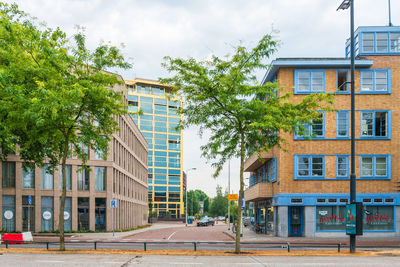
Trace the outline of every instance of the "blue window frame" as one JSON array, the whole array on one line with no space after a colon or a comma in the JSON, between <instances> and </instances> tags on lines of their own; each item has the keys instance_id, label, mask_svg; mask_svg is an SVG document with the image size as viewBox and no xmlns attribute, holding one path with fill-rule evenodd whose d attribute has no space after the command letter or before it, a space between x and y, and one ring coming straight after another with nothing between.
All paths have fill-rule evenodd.
<instances>
[{"instance_id":1,"label":"blue window frame","mask_svg":"<svg viewBox=\"0 0 400 267\"><path fill-rule=\"evenodd\" d=\"M297 94L310 93L320 92L324 92L325 88L325 71L323 70L295 70L295 93Z\"/></svg>"},{"instance_id":2,"label":"blue window frame","mask_svg":"<svg viewBox=\"0 0 400 267\"><path fill-rule=\"evenodd\" d=\"M369 70L360 70L360 93L390 93L391 89L391 70L389 69L371 69Z\"/></svg>"},{"instance_id":3,"label":"blue window frame","mask_svg":"<svg viewBox=\"0 0 400 267\"><path fill-rule=\"evenodd\" d=\"M362 155L360 160L361 164L361 168L360 177L362 179L390 179L390 165L391 167L390 159L390 155Z\"/></svg>"},{"instance_id":4,"label":"blue window frame","mask_svg":"<svg viewBox=\"0 0 400 267\"><path fill-rule=\"evenodd\" d=\"M391 117L390 111L386 111L361 111L361 135L360 133L361 138L387 139L390 139L391 131Z\"/></svg>"},{"instance_id":5,"label":"blue window frame","mask_svg":"<svg viewBox=\"0 0 400 267\"><path fill-rule=\"evenodd\" d=\"M313 179L324 178L325 172L324 173L325 165L325 159L323 155L295 155L295 173L294 175L295 179Z\"/></svg>"},{"instance_id":6,"label":"blue window frame","mask_svg":"<svg viewBox=\"0 0 400 267\"><path fill-rule=\"evenodd\" d=\"M349 135L349 112L347 111L339 111L336 113L337 127L336 132L336 136L339 138L347 138Z\"/></svg>"},{"instance_id":7,"label":"blue window frame","mask_svg":"<svg viewBox=\"0 0 400 267\"><path fill-rule=\"evenodd\" d=\"M336 83L337 93L348 93L349 91L349 71L347 70L337 70L336 73L336 78L337 76Z\"/></svg>"},{"instance_id":8,"label":"blue window frame","mask_svg":"<svg viewBox=\"0 0 400 267\"><path fill-rule=\"evenodd\" d=\"M295 139L302 139L312 137L310 138L317 139L324 138L325 131L325 116L324 112L319 112L320 114L320 118L312 121L311 123L303 125L302 128L304 129L298 129L295 134Z\"/></svg>"},{"instance_id":9,"label":"blue window frame","mask_svg":"<svg viewBox=\"0 0 400 267\"><path fill-rule=\"evenodd\" d=\"M400 52L400 32L363 32L361 40L362 42L362 47L361 52L369 54L373 53L380 54L392 54Z\"/></svg>"},{"instance_id":10,"label":"blue window frame","mask_svg":"<svg viewBox=\"0 0 400 267\"><path fill-rule=\"evenodd\" d=\"M271 171L270 182L276 182L277 180L277 158L273 158L271 164Z\"/></svg>"},{"instance_id":11,"label":"blue window frame","mask_svg":"<svg viewBox=\"0 0 400 267\"><path fill-rule=\"evenodd\" d=\"M338 155L336 158L336 174L337 178L349 178L349 157L346 155Z\"/></svg>"}]
</instances>

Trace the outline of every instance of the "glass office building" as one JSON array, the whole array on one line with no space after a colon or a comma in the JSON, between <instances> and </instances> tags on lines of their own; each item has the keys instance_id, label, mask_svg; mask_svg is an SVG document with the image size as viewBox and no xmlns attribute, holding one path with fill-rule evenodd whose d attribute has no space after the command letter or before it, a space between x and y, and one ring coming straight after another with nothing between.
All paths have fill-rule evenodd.
<instances>
[{"instance_id":1,"label":"glass office building","mask_svg":"<svg viewBox=\"0 0 400 267\"><path fill-rule=\"evenodd\" d=\"M148 199L152 206L152 212L157 214L157 217L163 217L180 218L184 211L183 197L182 166L182 131L180 127L181 116L178 112L182 105L182 100L178 99L168 99L169 88L155 81L142 79L137 79L133 80L125 80L128 88L129 112L148 142ZM139 116L135 114L138 110L142 110L143 114Z\"/></svg>"}]
</instances>

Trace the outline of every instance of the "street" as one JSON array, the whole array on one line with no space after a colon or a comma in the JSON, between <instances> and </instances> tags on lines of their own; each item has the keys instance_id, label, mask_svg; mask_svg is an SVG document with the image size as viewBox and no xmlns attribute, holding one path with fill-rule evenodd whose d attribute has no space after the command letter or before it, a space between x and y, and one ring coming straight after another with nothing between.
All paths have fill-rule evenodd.
<instances>
[{"instance_id":1,"label":"street","mask_svg":"<svg viewBox=\"0 0 400 267\"><path fill-rule=\"evenodd\" d=\"M121 266L125 267L138 265L145 266L243 266L324 266L400 266L400 257L303 257L291 256L287 257L277 256L184 256L136 255L94 255L80 254L78 255L70 254L4 254L0 256L0 266L30 266L34 267L63 266L83 266L87 267L96 266Z\"/></svg>"}]
</instances>

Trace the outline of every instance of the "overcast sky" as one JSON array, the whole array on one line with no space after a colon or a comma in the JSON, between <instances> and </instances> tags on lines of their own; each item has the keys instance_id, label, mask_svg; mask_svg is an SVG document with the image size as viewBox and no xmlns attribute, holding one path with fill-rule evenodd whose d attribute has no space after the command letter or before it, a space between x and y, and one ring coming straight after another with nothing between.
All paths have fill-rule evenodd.
<instances>
[{"instance_id":1,"label":"overcast sky","mask_svg":"<svg viewBox=\"0 0 400 267\"><path fill-rule=\"evenodd\" d=\"M271 33L272 29L280 31L275 37L283 43L274 57L343 57L345 40L349 37L349 11L335 11L343 0L193 0L189 1L169 0L112 0L22 0L20 1L4 1L18 3L21 9L45 22L51 27L59 27L69 34L73 34L75 25L85 26L89 47L93 48L102 41L109 41L114 45L125 44L124 54L133 64L133 69L121 73L125 79L141 78L156 79L167 75L160 65L164 56L206 58L213 54L221 56L231 52L232 46L240 43L252 47L264 34ZM200 156L200 146L208 140L199 139L195 128L190 128L184 131L183 160L185 169L196 167L196 171L188 172L188 189L201 189L211 196L215 196L215 189L217 184L227 188L228 172L226 168L217 179L212 178L212 168ZM355 0L355 26L388 25L388 0ZM239 187L239 168L237 159L231 161L231 191L237 192ZM400 0L392 0L392 23L400 26Z\"/></svg>"}]
</instances>

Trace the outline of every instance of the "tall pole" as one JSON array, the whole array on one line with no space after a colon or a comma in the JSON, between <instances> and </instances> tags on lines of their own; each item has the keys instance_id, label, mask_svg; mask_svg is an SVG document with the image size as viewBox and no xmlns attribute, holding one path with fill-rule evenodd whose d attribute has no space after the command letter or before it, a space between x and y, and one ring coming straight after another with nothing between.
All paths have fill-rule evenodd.
<instances>
[{"instance_id":1,"label":"tall pole","mask_svg":"<svg viewBox=\"0 0 400 267\"><path fill-rule=\"evenodd\" d=\"M393 26L391 20L391 5L390 0L388 0L388 5L389 9L388 7L389 13L389 26Z\"/></svg>"},{"instance_id":2,"label":"tall pole","mask_svg":"<svg viewBox=\"0 0 400 267\"><path fill-rule=\"evenodd\" d=\"M230 194L230 161L229 159L228 166L228 194ZM230 202L228 199L228 230L230 230L230 222L231 224L230 219Z\"/></svg>"},{"instance_id":3,"label":"tall pole","mask_svg":"<svg viewBox=\"0 0 400 267\"><path fill-rule=\"evenodd\" d=\"M188 184L187 180L188 180L186 177L186 190L185 188L186 192L186 203L185 208L186 208L185 212L186 222L186 228L188 223L188 218L187 214L188 210L187 205L188 207L187 192L187 182ZM187 173L186 176L187 178Z\"/></svg>"},{"instance_id":4,"label":"tall pole","mask_svg":"<svg viewBox=\"0 0 400 267\"><path fill-rule=\"evenodd\" d=\"M354 76L355 70L355 65L354 42L354 0L350 0L350 28L351 38L350 43L351 49L350 47L351 65L351 164L350 187L350 202L355 204L356 200L356 185L355 162L355 94L354 96L355 80ZM350 253L355 253L356 249L356 235L350 235Z\"/></svg>"}]
</instances>

